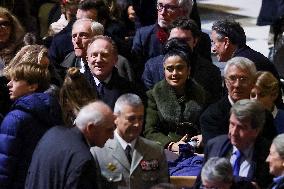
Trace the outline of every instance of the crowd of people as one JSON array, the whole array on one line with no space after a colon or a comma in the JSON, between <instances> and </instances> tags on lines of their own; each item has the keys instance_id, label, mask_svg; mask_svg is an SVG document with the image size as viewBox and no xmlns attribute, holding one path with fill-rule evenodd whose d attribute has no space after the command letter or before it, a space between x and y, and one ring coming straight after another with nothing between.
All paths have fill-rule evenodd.
<instances>
[{"instance_id":1,"label":"crowd of people","mask_svg":"<svg viewBox=\"0 0 284 189\"><path fill-rule=\"evenodd\" d=\"M177 188L170 184L169 156L185 157L186 150L203 161L196 174L197 178L193 188L210 189L247 189L260 188L279 189L284 188L284 108L282 97L282 86L279 75L273 63L263 55L246 45L246 36L242 25L234 20L225 18L214 22L210 36L201 31L199 15L196 0L149 0L145 1L129 0L49 0L5 2L0 9L0 189L52 189L67 188L90 189L95 188L104 189L109 188L154 189ZM219 62L225 64L223 77L219 68L212 63L211 54L216 55ZM24 5L24 17L17 12L20 5ZM202 157L192 152L198 152Z\"/></svg>"}]
</instances>

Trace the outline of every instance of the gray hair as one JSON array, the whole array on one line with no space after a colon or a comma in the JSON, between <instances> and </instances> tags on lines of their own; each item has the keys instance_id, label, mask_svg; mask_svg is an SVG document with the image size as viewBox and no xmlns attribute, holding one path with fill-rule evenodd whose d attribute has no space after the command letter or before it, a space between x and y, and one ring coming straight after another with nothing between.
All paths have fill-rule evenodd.
<instances>
[{"instance_id":1,"label":"gray hair","mask_svg":"<svg viewBox=\"0 0 284 189\"><path fill-rule=\"evenodd\" d=\"M190 16L192 9L193 5L193 1L191 0L178 0L178 6L182 8L186 13L185 12L186 17L190 18L188 17Z\"/></svg>"},{"instance_id":2,"label":"gray hair","mask_svg":"<svg viewBox=\"0 0 284 189\"><path fill-rule=\"evenodd\" d=\"M257 71L254 62L244 57L234 57L227 61L226 65L224 69L224 76L226 77L228 74L228 70L231 66L235 66L240 69L245 70L247 70L250 74L250 76L254 79L256 75Z\"/></svg>"},{"instance_id":3,"label":"gray hair","mask_svg":"<svg viewBox=\"0 0 284 189\"><path fill-rule=\"evenodd\" d=\"M112 48L111 51L112 49L112 54L116 55L117 57L118 53L118 50L116 44L112 38L108 36L104 35L97 35L93 37L90 42L89 42L87 51L89 51L90 46L97 40L101 39L102 40L109 42L111 44Z\"/></svg>"},{"instance_id":4,"label":"gray hair","mask_svg":"<svg viewBox=\"0 0 284 189\"><path fill-rule=\"evenodd\" d=\"M102 113L102 109L105 108L110 109L105 103L98 101L90 103L82 108L79 112L75 120L75 123L78 128L82 130L86 127L89 122L91 122L95 124L96 125L100 125L105 122L106 118L106 116Z\"/></svg>"},{"instance_id":5,"label":"gray hair","mask_svg":"<svg viewBox=\"0 0 284 189\"><path fill-rule=\"evenodd\" d=\"M231 107L230 113L235 115L237 119L241 121L245 120L250 119L251 123L251 128L255 129L260 128L258 129L262 129L265 123L265 119L266 117L265 113L265 109L263 105L259 102L255 100L245 99L243 99L238 101Z\"/></svg>"},{"instance_id":6,"label":"gray hair","mask_svg":"<svg viewBox=\"0 0 284 189\"><path fill-rule=\"evenodd\" d=\"M103 35L104 33L104 27L101 23L94 21L93 21L91 25L91 28L93 35Z\"/></svg>"},{"instance_id":7,"label":"gray hair","mask_svg":"<svg viewBox=\"0 0 284 189\"><path fill-rule=\"evenodd\" d=\"M72 31L76 25L81 24L84 22L89 22L90 24L90 28L92 32L92 34L93 36L98 35L103 35L104 33L104 27L101 23L91 20L93 19L86 18L83 18L76 20L73 25L72 27Z\"/></svg>"},{"instance_id":8,"label":"gray hair","mask_svg":"<svg viewBox=\"0 0 284 189\"><path fill-rule=\"evenodd\" d=\"M274 144L274 145L276 149L276 151L283 160L284 158L284 134L280 134L274 138L272 144Z\"/></svg>"},{"instance_id":9,"label":"gray hair","mask_svg":"<svg viewBox=\"0 0 284 189\"><path fill-rule=\"evenodd\" d=\"M130 93L126 93L128 94L124 94L119 97L116 102L114 108L114 113L116 114L120 114L120 113L123 109L124 104L125 105L128 105L134 107L139 107L143 106L142 100L141 99L138 95Z\"/></svg>"},{"instance_id":10,"label":"gray hair","mask_svg":"<svg viewBox=\"0 0 284 189\"><path fill-rule=\"evenodd\" d=\"M74 23L72 27L72 31L73 30L75 26L84 22L89 22L90 24L94 21L92 19L86 18L80 18L82 19L77 19Z\"/></svg>"},{"instance_id":11,"label":"gray hair","mask_svg":"<svg viewBox=\"0 0 284 189\"><path fill-rule=\"evenodd\" d=\"M205 181L231 183L232 183L233 179L233 173L231 164L229 160L225 158L213 157L206 162L202 169L201 173L201 177L202 181L207 180Z\"/></svg>"}]
</instances>

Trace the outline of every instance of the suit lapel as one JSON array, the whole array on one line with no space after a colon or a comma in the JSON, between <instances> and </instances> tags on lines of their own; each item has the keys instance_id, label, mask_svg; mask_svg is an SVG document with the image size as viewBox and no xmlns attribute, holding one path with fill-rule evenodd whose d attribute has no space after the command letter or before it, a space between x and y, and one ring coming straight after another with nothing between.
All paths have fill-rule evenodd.
<instances>
[{"instance_id":1,"label":"suit lapel","mask_svg":"<svg viewBox=\"0 0 284 189\"><path fill-rule=\"evenodd\" d=\"M122 166L124 166L129 172L130 170L130 165L123 149L119 142L118 142L116 138L114 138L115 142L113 144L113 148L114 148L112 156L120 162Z\"/></svg>"},{"instance_id":2,"label":"suit lapel","mask_svg":"<svg viewBox=\"0 0 284 189\"><path fill-rule=\"evenodd\" d=\"M139 165L139 164L143 158L143 144L139 137L138 138L133 152L132 163L130 171L130 176Z\"/></svg>"}]
</instances>

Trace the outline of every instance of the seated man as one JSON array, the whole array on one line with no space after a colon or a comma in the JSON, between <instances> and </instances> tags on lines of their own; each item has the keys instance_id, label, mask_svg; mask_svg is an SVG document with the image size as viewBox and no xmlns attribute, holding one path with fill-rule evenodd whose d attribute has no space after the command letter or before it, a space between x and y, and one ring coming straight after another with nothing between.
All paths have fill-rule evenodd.
<instances>
[{"instance_id":1,"label":"seated man","mask_svg":"<svg viewBox=\"0 0 284 189\"><path fill-rule=\"evenodd\" d=\"M100 167L102 176L105 182L104 183L103 188L108 188L113 189L118 188L143 189L147 189L156 184L160 183L164 183L169 181L167 161L163 149L156 143L139 136L141 132L144 118L144 107L141 100L137 95L131 94L124 94L118 98L115 104L114 112L116 116L115 123L117 127L114 134L114 139L108 140L104 148L92 148L91 151L94 157L98 160Z\"/></svg>"},{"instance_id":2,"label":"seated man","mask_svg":"<svg viewBox=\"0 0 284 189\"><path fill-rule=\"evenodd\" d=\"M91 19L83 18L84 19L79 19L73 24L72 31L72 37L73 51L66 56L64 60L60 65L58 64L54 64L62 79L64 79L67 69L71 67L75 67L79 68L81 73L83 73L87 78L87 74L90 72L88 66L86 59L88 45L92 38L93 37L97 35L102 35L104 31L103 25L97 22L93 22Z\"/></svg>"},{"instance_id":3,"label":"seated man","mask_svg":"<svg viewBox=\"0 0 284 189\"><path fill-rule=\"evenodd\" d=\"M126 79L122 77L118 74L117 68L115 66L118 59L118 55L117 48L115 44L112 39L106 36L95 36L91 41L88 47L87 52L87 60L91 73L88 79L89 81L93 80L95 82L90 82L93 87L97 89L98 94L98 98L102 100L112 108L114 107L115 102L119 96L125 93L134 91L134 87L132 83L131 83Z\"/></svg>"},{"instance_id":4,"label":"seated man","mask_svg":"<svg viewBox=\"0 0 284 189\"><path fill-rule=\"evenodd\" d=\"M254 81L256 74L256 68L253 62L246 58L242 57L234 57L228 61L225 67L224 72L225 82L228 92L228 96L225 96L221 99L215 103L209 106L203 113L200 118L200 126L204 144L210 139L220 135L228 133L229 118L230 116L229 111L233 104L242 99L249 99L251 90L254 85ZM264 129L263 136L268 139L272 140L276 134L276 129L273 125L273 118L271 114L267 113L266 119L266 123Z\"/></svg>"},{"instance_id":5,"label":"seated man","mask_svg":"<svg viewBox=\"0 0 284 189\"><path fill-rule=\"evenodd\" d=\"M224 157L229 159L233 167L235 177L239 180L244 180L256 182L261 188L265 188L272 182L272 175L269 174L269 168L265 161L269 151L270 144L267 140L260 136L265 122L265 109L259 102L247 99L243 99L235 103L232 107L230 113L229 133L225 135L221 135L209 140L205 148L205 161L212 157Z\"/></svg>"},{"instance_id":6,"label":"seated man","mask_svg":"<svg viewBox=\"0 0 284 189\"><path fill-rule=\"evenodd\" d=\"M162 54L162 50L164 45L167 40L169 35L168 28L173 22L179 18L184 17L188 18L192 10L192 1L186 0L157 0L157 23L152 25L143 27L138 29L133 40L132 49L132 54L134 59L133 64L134 70L137 75L137 79L140 79L144 69L144 65L149 58L155 57ZM211 61L210 44L210 39L208 35L202 32L201 37L202 44L200 44L198 48L198 52Z\"/></svg>"}]
</instances>

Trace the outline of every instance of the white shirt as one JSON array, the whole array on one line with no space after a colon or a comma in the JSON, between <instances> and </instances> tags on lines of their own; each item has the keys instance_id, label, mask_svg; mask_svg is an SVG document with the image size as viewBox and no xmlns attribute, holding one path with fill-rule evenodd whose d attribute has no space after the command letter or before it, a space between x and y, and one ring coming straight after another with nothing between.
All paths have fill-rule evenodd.
<instances>
[{"instance_id":1,"label":"white shirt","mask_svg":"<svg viewBox=\"0 0 284 189\"><path fill-rule=\"evenodd\" d=\"M99 84L99 83L104 82L106 84L110 81L112 74L110 74L105 80L101 81L97 78L94 76L93 76L97 87Z\"/></svg>"},{"instance_id":2,"label":"white shirt","mask_svg":"<svg viewBox=\"0 0 284 189\"><path fill-rule=\"evenodd\" d=\"M128 143L120 136L119 135L117 131L117 130L114 131L114 135L118 140L118 141L122 147L125 152L127 146L129 145L131 148L131 156L133 155L133 151L137 140L137 138L133 140L129 143Z\"/></svg>"}]
</instances>

